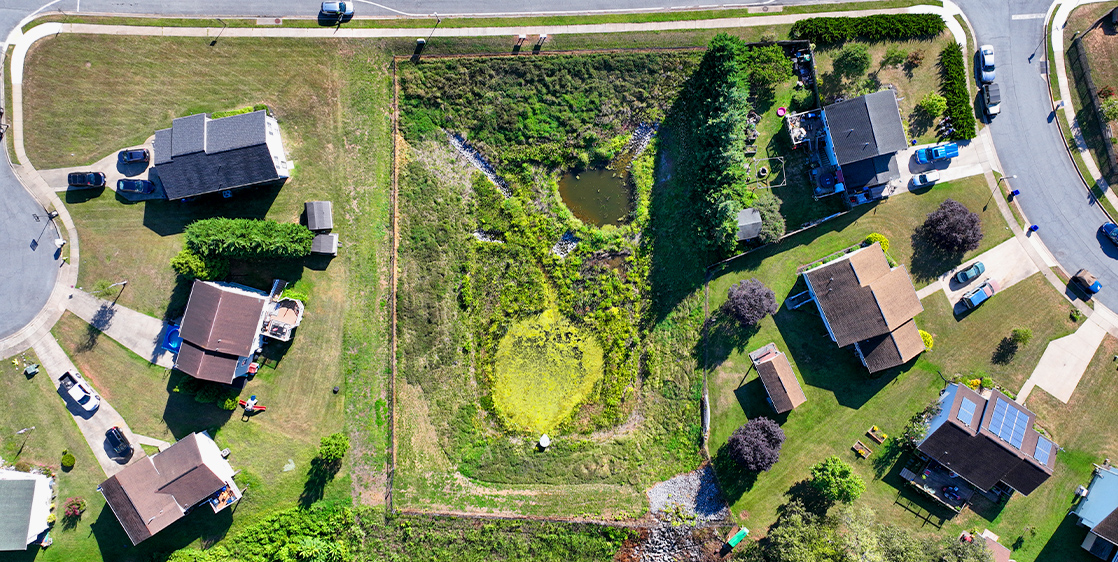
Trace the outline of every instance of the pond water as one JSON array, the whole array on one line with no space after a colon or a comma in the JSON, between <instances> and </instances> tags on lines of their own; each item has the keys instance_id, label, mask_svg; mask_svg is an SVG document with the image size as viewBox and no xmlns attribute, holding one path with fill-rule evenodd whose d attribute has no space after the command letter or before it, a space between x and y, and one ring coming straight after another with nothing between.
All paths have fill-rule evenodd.
<instances>
[{"instance_id":1,"label":"pond water","mask_svg":"<svg viewBox=\"0 0 1118 562\"><path fill-rule=\"evenodd\" d=\"M577 174L571 173L563 176L559 182L559 190L562 200L575 216L585 223L601 227L607 224L620 225L628 219L632 208L631 196L627 180L627 172L618 172L606 169L602 170L587 169Z\"/></svg>"}]
</instances>

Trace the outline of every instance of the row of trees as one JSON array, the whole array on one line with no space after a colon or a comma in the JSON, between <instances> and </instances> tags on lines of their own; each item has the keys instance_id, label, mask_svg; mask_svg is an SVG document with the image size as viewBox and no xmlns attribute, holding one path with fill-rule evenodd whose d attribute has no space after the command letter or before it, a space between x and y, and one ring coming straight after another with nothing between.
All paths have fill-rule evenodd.
<instances>
[{"instance_id":1,"label":"row of trees","mask_svg":"<svg viewBox=\"0 0 1118 562\"><path fill-rule=\"evenodd\" d=\"M869 41L899 41L935 37L945 29L945 23L938 14L879 14L862 17L819 17L803 19L794 23L790 31L790 36L799 39L806 39L821 44L832 44L857 39Z\"/></svg>"},{"instance_id":2,"label":"row of trees","mask_svg":"<svg viewBox=\"0 0 1118 562\"><path fill-rule=\"evenodd\" d=\"M185 228L185 248L171 260L171 266L178 273L190 279L217 280L227 277L230 270L229 259L254 261L301 258L309 254L314 235L310 230L300 224L279 222L268 220L212 218L193 222Z\"/></svg>"}]
</instances>

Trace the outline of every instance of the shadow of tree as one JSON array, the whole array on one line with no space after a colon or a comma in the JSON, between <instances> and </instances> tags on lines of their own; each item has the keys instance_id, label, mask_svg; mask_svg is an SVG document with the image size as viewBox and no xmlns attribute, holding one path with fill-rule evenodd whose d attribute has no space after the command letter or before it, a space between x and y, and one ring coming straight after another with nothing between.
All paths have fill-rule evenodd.
<instances>
[{"instance_id":1,"label":"shadow of tree","mask_svg":"<svg viewBox=\"0 0 1118 562\"><path fill-rule=\"evenodd\" d=\"M299 505L304 508L308 508L314 503L324 497L325 488L334 478L341 466L341 460L329 462L317 455L311 462L304 487L299 499Z\"/></svg>"},{"instance_id":2,"label":"shadow of tree","mask_svg":"<svg viewBox=\"0 0 1118 562\"><path fill-rule=\"evenodd\" d=\"M875 479L880 480L888 473L890 469L901 457L908 449L904 442L895 437L888 437L885 441L878 449L871 462L872 467L875 475Z\"/></svg>"},{"instance_id":3,"label":"shadow of tree","mask_svg":"<svg viewBox=\"0 0 1118 562\"><path fill-rule=\"evenodd\" d=\"M86 327L86 331L83 339L78 343L77 348L78 352L83 352L92 350L96 345L100 336L111 324L116 312L115 308L109 305L104 304L99 307Z\"/></svg>"},{"instance_id":4,"label":"shadow of tree","mask_svg":"<svg viewBox=\"0 0 1118 562\"><path fill-rule=\"evenodd\" d=\"M810 479L802 479L791 486L785 493L789 501L777 508L778 518L787 513L791 504L798 502L801 506L809 512L818 516L825 516L827 512L834 503L825 497L818 489L813 486Z\"/></svg>"},{"instance_id":5,"label":"shadow of tree","mask_svg":"<svg viewBox=\"0 0 1118 562\"><path fill-rule=\"evenodd\" d=\"M918 281L931 281L935 279L942 273L956 267L962 263L964 252L948 252L935 245L923 231L923 226L915 230L910 238L912 249L912 255L909 269L914 278Z\"/></svg>"},{"instance_id":6,"label":"shadow of tree","mask_svg":"<svg viewBox=\"0 0 1118 562\"><path fill-rule=\"evenodd\" d=\"M1019 346L1018 342L1010 337L1004 337L997 346L991 358L992 363L999 365L1004 365L1009 363L1014 357L1018 350Z\"/></svg>"},{"instance_id":7,"label":"shadow of tree","mask_svg":"<svg viewBox=\"0 0 1118 562\"><path fill-rule=\"evenodd\" d=\"M912 111L909 116L909 130L912 137L919 137L928 131L933 125L936 116L918 108Z\"/></svg>"}]
</instances>

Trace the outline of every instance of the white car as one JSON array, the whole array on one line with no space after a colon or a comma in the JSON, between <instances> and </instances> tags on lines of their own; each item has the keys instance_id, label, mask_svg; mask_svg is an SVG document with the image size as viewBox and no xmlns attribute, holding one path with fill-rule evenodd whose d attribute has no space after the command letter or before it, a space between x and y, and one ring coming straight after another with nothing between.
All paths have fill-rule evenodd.
<instances>
[{"instance_id":1,"label":"white car","mask_svg":"<svg viewBox=\"0 0 1118 562\"><path fill-rule=\"evenodd\" d=\"M59 378L60 385L72 399L83 409L88 412L94 412L99 407L100 401L100 397L92 388L80 373L72 372L67 372Z\"/></svg>"},{"instance_id":2,"label":"white car","mask_svg":"<svg viewBox=\"0 0 1118 562\"><path fill-rule=\"evenodd\" d=\"M982 83L992 83L995 79L995 62L994 49L992 45L982 45L979 52L980 56L979 66L980 70L980 78Z\"/></svg>"},{"instance_id":3,"label":"white car","mask_svg":"<svg viewBox=\"0 0 1118 562\"><path fill-rule=\"evenodd\" d=\"M939 172L935 170L932 170L925 173L912 176L912 187L924 187L932 185L940 180L940 176Z\"/></svg>"}]
</instances>

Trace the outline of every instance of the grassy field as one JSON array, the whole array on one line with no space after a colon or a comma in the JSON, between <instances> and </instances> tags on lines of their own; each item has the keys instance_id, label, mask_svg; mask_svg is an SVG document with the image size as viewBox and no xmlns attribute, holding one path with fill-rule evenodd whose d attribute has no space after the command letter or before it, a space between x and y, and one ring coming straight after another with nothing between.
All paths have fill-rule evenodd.
<instances>
[{"instance_id":1,"label":"grassy field","mask_svg":"<svg viewBox=\"0 0 1118 562\"><path fill-rule=\"evenodd\" d=\"M190 288L168 268L168 260L181 246L182 228L193 219L209 216L263 217L297 222L305 200L335 200L335 230L341 237L341 255L334 260L235 268L232 280L255 286L269 285L273 276L299 282L309 293L306 316L291 345L266 348L263 369L246 389L269 407L268 415L243 424L237 416L168 392L177 376L151 367L104 336L92 350L77 350L86 330L81 321L69 315L57 328L60 339L137 432L170 441L193 429L219 426L218 441L228 445L258 484L227 528L237 529L254 513L266 513L320 496L371 503L384 502L386 477L387 281L391 132L389 60L380 43L325 41L224 41L216 47L191 39L133 38L63 35L37 44L27 70L26 93L44 103L25 105L27 135L66 135L71 144L27 140L36 165L46 167L86 162L147 137L179 115L266 103L278 118L294 173L281 190L241 190L230 200L198 200L194 205L162 202L129 204L104 191L65 198L84 245L79 284L88 288L102 280L130 280L119 303L156 317L179 316ZM304 487L307 465L322 436L347 428L354 442L345 470L324 490ZM200 536L186 529L169 538L164 550L186 546ZM76 94L65 98L34 94L64 88ZM139 54L119 65L123 53ZM296 470L281 470L291 459Z\"/></svg>"},{"instance_id":2,"label":"grassy field","mask_svg":"<svg viewBox=\"0 0 1118 562\"><path fill-rule=\"evenodd\" d=\"M1092 157L1107 180L1113 185L1118 178L1118 170L1111 169L1104 151L1107 140L1103 135L1103 127L1110 127L1095 110L1089 98L1085 81L1077 78L1078 56L1073 39L1077 36L1081 37L1081 44L1086 50L1095 87L1100 90L1106 87L1118 88L1118 64L1113 59L1113 53L1118 44L1115 39L1115 29L1106 16L1118 3L1114 2L1101 2L1078 7L1071 13L1064 28L1065 60L1068 79L1073 89L1070 102L1075 109L1077 120ZM1079 161L1083 157L1075 151L1078 166L1097 196L1103 195L1085 168ZM1116 215L1112 205L1104 200L1104 205L1112 216ZM1065 130L1065 137L1069 137L1069 132Z\"/></svg>"},{"instance_id":3,"label":"grassy field","mask_svg":"<svg viewBox=\"0 0 1118 562\"><path fill-rule=\"evenodd\" d=\"M920 144L937 142L938 138L935 127L940 118L929 120L914 110L916 105L927 92L939 92L939 69L936 63L937 57L944 47L954 41L952 34L945 30L939 37L930 40L866 43L871 57L871 63L866 71L854 77L834 70L834 59L841 51L841 45L816 50L817 71L820 93L826 105L837 96L848 98L876 91L890 85L895 86L901 117L911 139L916 139ZM923 62L916 67L906 63L886 65L883 60L888 49L901 49L905 55L918 51L923 53ZM860 43L851 41L845 44L855 44Z\"/></svg>"}]
</instances>

